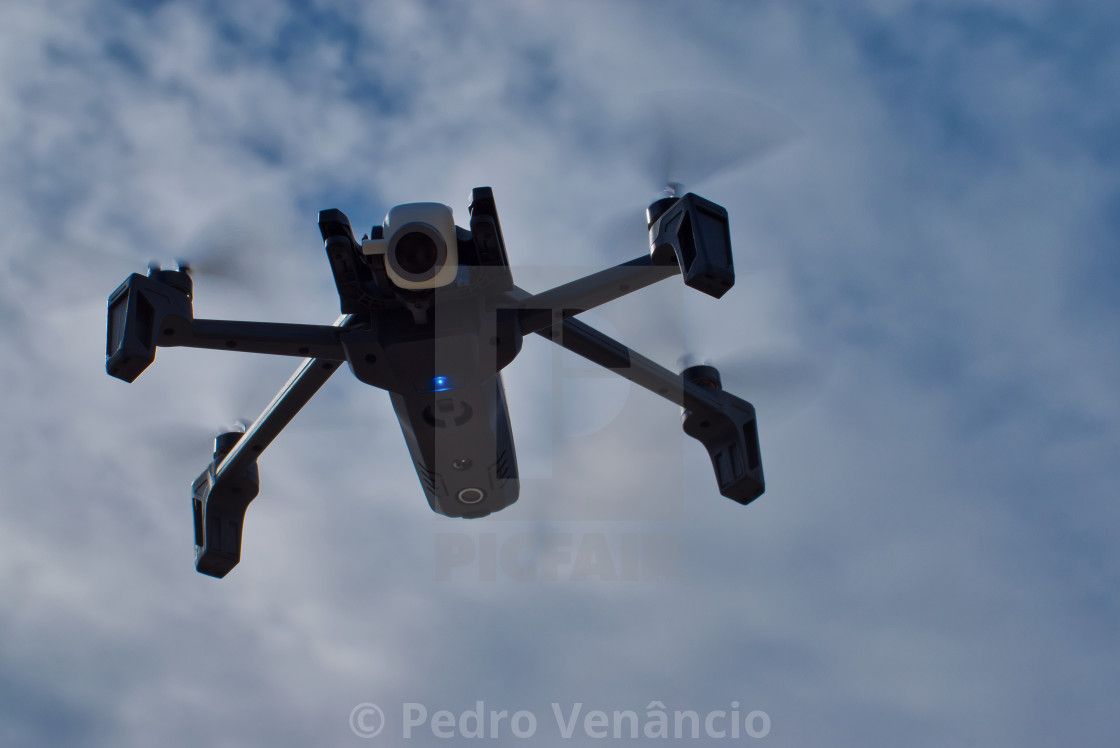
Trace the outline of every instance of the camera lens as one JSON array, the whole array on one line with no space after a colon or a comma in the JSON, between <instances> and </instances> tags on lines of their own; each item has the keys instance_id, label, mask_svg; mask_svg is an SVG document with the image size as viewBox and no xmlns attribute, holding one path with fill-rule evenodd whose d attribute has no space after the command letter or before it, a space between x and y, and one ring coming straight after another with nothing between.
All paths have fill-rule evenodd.
<instances>
[{"instance_id":1,"label":"camera lens","mask_svg":"<svg viewBox=\"0 0 1120 748\"><path fill-rule=\"evenodd\" d=\"M426 220L403 221L401 225L392 225L393 210L386 222L389 237L385 252L385 263L390 279L396 286L406 289L429 289L446 285L454 280L458 271L457 252L457 234L448 212L446 216L419 214L420 219L430 218L444 228L439 228ZM429 204L418 204L421 208Z\"/></svg>"},{"instance_id":2,"label":"camera lens","mask_svg":"<svg viewBox=\"0 0 1120 748\"><path fill-rule=\"evenodd\" d=\"M399 237L395 244L395 259L400 268L409 275L420 276L429 273L436 264L439 258L439 250L433 238L426 233L418 231L409 231Z\"/></svg>"}]
</instances>

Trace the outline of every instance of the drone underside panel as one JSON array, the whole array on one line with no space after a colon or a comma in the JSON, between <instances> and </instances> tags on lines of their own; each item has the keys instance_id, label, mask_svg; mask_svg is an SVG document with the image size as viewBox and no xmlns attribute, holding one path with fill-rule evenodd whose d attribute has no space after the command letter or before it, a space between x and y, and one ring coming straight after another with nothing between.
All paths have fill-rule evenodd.
<instances>
[{"instance_id":1,"label":"drone underside panel","mask_svg":"<svg viewBox=\"0 0 1120 748\"><path fill-rule=\"evenodd\" d=\"M452 517L476 518L485 516L509 506L518 498L519 488L517 461L501 375L497 373L477 386L469 386L426 393L391 394L391 399L420 481L431 508L437 513Z\"/></svg>"}]
</instances>

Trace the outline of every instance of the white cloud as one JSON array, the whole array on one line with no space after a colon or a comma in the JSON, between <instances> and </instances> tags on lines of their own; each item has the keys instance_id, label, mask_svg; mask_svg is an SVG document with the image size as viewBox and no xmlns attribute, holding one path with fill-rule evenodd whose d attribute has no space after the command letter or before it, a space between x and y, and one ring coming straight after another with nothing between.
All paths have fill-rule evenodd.
<instances>
[{"instance_id":1,"label":"white cloud","mask_svg":"<svg viewBox=\"0 0 1120 748\"><path fill-rule=\"evenodd\" d=\"M1052 744L1051 735L1090 744L1110 722L1116 675L1099 655L1115 647L1116 396L1115 305L1098 288L1116 285L1101 259L1115 243L1115 169L1099 137L1114 121L1115 55L1072 44L1116 25L1104 9L1052 23L1055 7L998 6L996 19L902 3L857 12L773 4L316 4L314 12L261 3L139 11L118 5L24 4L5 8L0 41L0 210L8 236L0 255L0 325L7 485L0 524L5 739L26 744L296 744L348 739L347 712L361 701L378 701L396 719L404 700L439 708L533 709L543 722L553 700L604 709L723 708L733 699L772 716L771 742ZM741 280L719 303L664 285L602 311L622 339L671 366L684 328L701 356L778 352L814 364L802 394L767 395L747 369L722 371L726 388L758 402L769 491L747 509L718 497L704 451L679 433L676 408L637 391L606 430L567 441L550 437L558 385L546 341L533 338L505 375L523 464L535 473L517 505L488 520L457 523L429 512L386 398L340 371L261 460L262 494L249 509L243 564L219 583L191 570L187 487L207 461L207 430L259 411L296 362L164 349L149 372L127 387L102 373L104 298L130 271L232 237L247 257L238 280L198 279L198 314L329 323L338 309L314 224L316 209L343 206L360 231L399 201L444 200L463 218L471 186L493 184L512 256L523 266L572 269L626 261L643 250L602 246L600 228L622 209L638 215L650 197L632 112L652 92L687 87L753 96L789 115L804 135L756 163L690 186L729 208ZM435 543L445 533L540 539L666 535L680 544L683 582L644 583L436 579ZM560 424L592 423L595 403L563 405ZM601 520L596 504L618 508L628 521Z\"/></svg>"}]
</instances>

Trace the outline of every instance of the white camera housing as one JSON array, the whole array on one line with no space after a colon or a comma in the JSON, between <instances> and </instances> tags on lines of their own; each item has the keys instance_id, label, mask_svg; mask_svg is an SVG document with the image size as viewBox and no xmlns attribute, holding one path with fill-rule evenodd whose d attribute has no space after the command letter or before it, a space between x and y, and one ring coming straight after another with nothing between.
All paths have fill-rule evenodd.
<instances>
[{"instance_id":1,"label":"white camera housing","mask_svg":"<svg viewBox=\"0 0 1120 748\"><path fill-rule=\"evenodd\" d=\"M383 225L383 239L366 239L362 244L362 254L367 255L384 254L387 273L391 281L400 288L413 290L430 289L448 285L454 281L458 273L458 257L456 231L452 209L448 206L437 203L411 203L394 207L388 212Z\"/></svg>"}]
</instances>

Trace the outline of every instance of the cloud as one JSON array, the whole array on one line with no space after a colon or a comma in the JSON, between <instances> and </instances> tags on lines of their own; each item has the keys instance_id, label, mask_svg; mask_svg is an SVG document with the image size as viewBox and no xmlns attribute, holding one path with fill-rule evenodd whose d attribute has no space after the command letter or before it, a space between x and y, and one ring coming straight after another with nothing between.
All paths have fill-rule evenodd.
<instances>
[{"instance_id":1,"label":"cloud","mask_svg":"<svg viewBox=\"0 0 1120 748\"><path fill-rule=\"evenodd\" d=\"M347 713L361 701L379 702L398 731L401 707L531 709L544 724L552 701L602 709L765 709L774 724L770 742L1048 744L1054 735L1093 744L1111 724L1116 675L1105 657L1115 643L1117 397L1114 149L1115 17L1108 9L1047 4L873 4L860 9L710 2L682 6L639 3L98 5L58 2L7 6L0 38L0 208L7 234L0 256L0 327L6 485L0 526L5 738L27 744L301 744L348 739ZM262 492L248 512L243 563L220 583L193 572L187 486L205 466L214 430L262 409L296 362L184 349L161 350L153 367L131 386L106 377L101 366L105 298L128 273L190 253L235 254L231 278L198 278L195 301L199 316L330 322L338 309L315 224L316 210L340 206L358 227L379 223L390 205L421 199L448 202L462 225L471 186L493 184L519 282L534 291L643 252L605 239L602 230L621 211L637 219L651 198L634 113L659 90L727 91L760 100L797 124L801 136L758 160L687 186L729 208L740 282L718 303L665 284L602 309L599 324L668 366L685 350L721 361L791 359L815 374L781 394L765 389L760 367L724 366L724 387L758 403L768 493L745 509L718 496L704 450L678 432L676 407L630 388L614 417L617 383L585 377L536 338L504 374L527 484L517 505L486 521L460 522L433 515L423 499L387 398L340 371L261 459ZM631 538L667 539L679 553L679 581L572 581L581 543L603 543L618 564ZM516 560L558 566L557 581L520 582L499 565L492 581L473 565L439 580L437 546L451 535L475 544L531 540Z\"/></svg>"}]
</instances>

